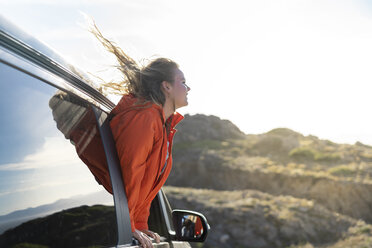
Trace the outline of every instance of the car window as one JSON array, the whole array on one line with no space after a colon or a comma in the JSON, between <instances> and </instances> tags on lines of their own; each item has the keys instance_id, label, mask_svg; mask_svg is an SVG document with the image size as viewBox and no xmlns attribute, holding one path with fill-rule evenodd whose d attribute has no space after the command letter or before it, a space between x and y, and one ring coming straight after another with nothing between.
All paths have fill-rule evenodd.
<instances>
[{"instance_id":1,"label":"car window","mask_svg":"<svg viewBox=\"0 0 372 248\"><path fill-rule=\"evenodd\" d=\"M163 237L170 239L175 233L173 225L172 216L172 210L170 205L163 191L161 190L157 195L151 204L149 220L148 219L149 229L154 231L156 232Z\"/></svg>"},{"instance_id":2,"label":"car window","mask_svg":"<svg viewBox=\"0 0 372 248\"><path fill-rule=\"evenodd\" d=\"M91 171L81 159L91 159L83 156L87 149L103 149L97 138L97 128L89 104L74 95L59 90L36 79L4 64L0 63L0 122L0 235L10 228L14 228L24 222L43 216L82 205L89 205L102 204L106 206L113 205L112 195L105 190L97 182ZM99 245L108 245L116 242L115 235L106 235L108 239L100 241ZM106 211L105 208L95 207L95 213ZM112 219L112 227L116 227L115 219Z\"/></svg>"}]
</instances>

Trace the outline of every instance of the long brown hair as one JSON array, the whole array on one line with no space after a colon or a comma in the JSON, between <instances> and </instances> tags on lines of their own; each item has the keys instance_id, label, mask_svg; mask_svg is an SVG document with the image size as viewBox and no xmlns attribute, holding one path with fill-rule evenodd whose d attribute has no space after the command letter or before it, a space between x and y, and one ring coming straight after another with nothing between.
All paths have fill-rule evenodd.
<instances>
[{"instance_id":1,"label":"long brown hair","mask_svg":"<svg viewBox=\"0 0 372 248\"><path fill-rule=\"evenodd\" d=\"M117 69L119 69L124 76L123 81L116 83L115 82L105 83L104 86L109 87L122 94L128 93L132 94L140 100L149 101L163 106L165 102L165 96L161 88L163 80L170 83L174 82L175 69L179 68L178 64L171 60L166 58L158 58L153 60L145 66L141 66L133 59L129 56L118 46L112 41L104 37L94 22L93 22L89 31L98 39L105 49L115 55L118 63Z\"/></svg>"}]
</instances>

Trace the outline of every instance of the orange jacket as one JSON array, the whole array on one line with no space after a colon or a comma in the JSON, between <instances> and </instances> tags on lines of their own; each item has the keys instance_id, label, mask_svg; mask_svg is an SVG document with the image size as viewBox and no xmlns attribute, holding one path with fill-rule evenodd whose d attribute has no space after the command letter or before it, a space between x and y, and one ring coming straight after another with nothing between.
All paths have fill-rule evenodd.
<instances>
[{"instance_id":1,"label":"orange jacket","mask_svg":"<svg viewBox=\"0 0 372 248\"><path fill-rule=\"evenodd\" d=\"M170 172L172 164L172 158L171 153L173 137L176 131L174 128L176 124L182 120L183 116L177 113L171 116L167 121L167 125L165 125L165 117L162 107L151 103L141 104L137 104L137 99L132 95L124 95L118 104L111 112L113 117L110 123L118 154L122 170L123 179L125 186L125 190L128 200L128 205L131 222L132 232L135 229L148 229L148 220L151 203L165 182ZM166 126L170 126L167 136ZM167 151L169 155L166 162ZM167 161L165 169L163 167ZM169 146L167 144L168 140Z\"/></svg>"}]
</instances>

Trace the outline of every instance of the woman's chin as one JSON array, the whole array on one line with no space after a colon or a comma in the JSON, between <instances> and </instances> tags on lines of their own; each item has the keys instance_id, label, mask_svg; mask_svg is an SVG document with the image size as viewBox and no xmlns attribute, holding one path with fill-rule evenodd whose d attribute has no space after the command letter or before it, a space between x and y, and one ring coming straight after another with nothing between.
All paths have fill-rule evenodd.
<instances>
[{"instance_id":1,"label":"woman's chin","mask_svg":"<svg viewBox=\"0 0 372 248\"><path fill-rule=\"evenodd\" d=\"M183 104L176 107L176 109L182 108L183 107L188 106L188 102L186 100L184 104L183 102Z\"/></svg>"}]
</instances>

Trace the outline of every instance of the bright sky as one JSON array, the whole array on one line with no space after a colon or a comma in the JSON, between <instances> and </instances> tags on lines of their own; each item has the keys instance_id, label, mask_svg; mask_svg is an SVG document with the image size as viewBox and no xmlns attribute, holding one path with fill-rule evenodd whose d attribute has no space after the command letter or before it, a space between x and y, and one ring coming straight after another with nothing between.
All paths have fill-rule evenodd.
<instances>
[{"instance_id":1,"label":"bright sky","mask_svg":"<svg viewBox=\"0 0 372 248\"><path fill-rule=\"evenodd\" d=\"M306 135L310 134L337 142L352 143L359 141L372 145L371 85L372 79L372 2L365 0L324 0L300 1L264 0L248 1L189 0L185 1L165 0L58 0L0 0L0 14L48 44L73 63L85 70L95 73L113 62L81 25L84 21L82 12L93 17L104 35L114 40L135 59L147 58L156 55L172 58L179 63L191 88L188 107L181 109L181 113L196 113L211 114L230 120L246 133L262 133L278 127L287 127ZM112 72L98 73L107 79L115 77Z\"/></svg>"}]
</instances>

